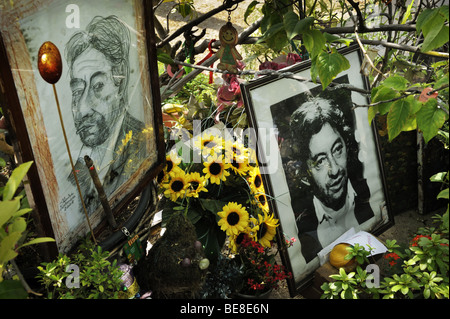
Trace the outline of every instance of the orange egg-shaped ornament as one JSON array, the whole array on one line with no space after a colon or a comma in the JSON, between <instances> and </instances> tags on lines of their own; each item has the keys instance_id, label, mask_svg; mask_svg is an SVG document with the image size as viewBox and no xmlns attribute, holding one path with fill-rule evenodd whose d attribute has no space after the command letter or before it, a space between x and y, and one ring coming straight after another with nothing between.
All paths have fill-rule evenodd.
<instances>
[{"instance_id":1,"label":"orange egg-shaped ornament","mask_svg":"<svg viewBox=\"0 0 450 319\"><path fill-rule=\"evenodd\" d=\"M41 45L38 54L38 69L43 79L47 82L51 84L55 84L60 78L62 74L62 61L60 53L58 48L51 42L47 41Z\"/></svg>"},{"instance_id":2,"label":"orange egg-shaped ornament","mask_svg":"<svg viewBox=\"0 0 450 319\"><path fill-rule=\"evenodd\" d=\"M351 246L350 244L345 243L341 243L334 246L334 247L330 253L329 260L331 265L338 269L343 268L347 271L351 271L351 270L355 269L357 264L355 259L353 258L349 260L345 259L345 258L349 253L347 249L347 248Z\"/></svg>"}]
</instances>

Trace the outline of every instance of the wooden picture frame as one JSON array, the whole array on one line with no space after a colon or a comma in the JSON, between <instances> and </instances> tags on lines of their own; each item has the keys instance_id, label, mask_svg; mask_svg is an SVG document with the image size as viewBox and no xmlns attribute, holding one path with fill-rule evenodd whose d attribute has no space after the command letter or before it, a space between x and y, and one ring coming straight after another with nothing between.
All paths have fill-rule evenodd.
<instances>
[{"instance_id":1,"label":"wooden picture frame","mask_svg":"<svg viewBox=\"0 0 450 319\"><path fill-rule=\"evenodd\" d=\"M148 1L138 0L114 0L84 1L20 0L5 3L0 11L0 102L6 117L20 162L33 161L26 185L27 195L32 208L38 212L38 223L45 235L55 238L58 251L65 252L82 236L89 231L87 221L75 183L61 127L65 126L73 160L91 225L95 228L102 220L104 214L86 167L81 160L87 154L93 161L114 214L126 207L162 169L165 159L161 108L152 7ZM60 104L63 121L58 120L55 95L50 84L43 80L37 68L38 48L47 41L54 43L61 53L63 65L61 77L54 87Z\"/></svg>"},{"instance_id":2,"label":"wooden picture frame","mask_svg":"<svg viewBox=\"0 0 450 319\"><path fill-rule=\"evenodd\" d=\"M367 96L343 87L347 85L364 90L368 87L366 81L360 72L361 56L358 46L352 46L339 51L349 60L351 67L337 76L332 82L343 84L323 90L321 84L275 75L262 77L241 85L242 92L250 125L256 131L258 160L270 200L270 207L280 221L280 229L277 233L283 262L293 274L293 278L288 282L291 296L311 284L313 272L321 265L317 253L350 229L366 231L376 235L392 226L393 222L375 125L368 122L367 108L354 108L354 104L368 105ZM311 61L305 61L282 71L299 77L310 79ZM283 237L296 239L293 247L285 248ZM319 118L326 119L322 123Z\"/></svg>"}]
</instances>

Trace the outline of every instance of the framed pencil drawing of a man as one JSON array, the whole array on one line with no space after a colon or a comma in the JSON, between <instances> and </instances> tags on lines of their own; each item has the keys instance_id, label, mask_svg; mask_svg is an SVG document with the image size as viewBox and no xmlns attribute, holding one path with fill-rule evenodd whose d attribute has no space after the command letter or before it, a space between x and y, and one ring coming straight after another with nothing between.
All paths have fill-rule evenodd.
<instances>
[{"instance_id":1,"label":"framed pencil drawing of a man","mask_svg":"<svg viewBox=\"0 0 450 319\"><path fill-rule=\"evenodd\" d=\"M86 211L93 226L98 225L102 218L102 207L84 159L88 155L92 160L111 207L115 212L125 207L161 169L164 161L164 150L156 58L156 51L153 34L152 9L144 0L107 0L91 1L45 0L38 1L22 0L4 6L0 12L1 54L2 79L5 85L14 84L8 92L0 97L14 118L11 122L23 157L35 162L30 172L31 180L29 194L41 216L51 230L46 235L56 238L59 251L67 250L76 238L86 233ZM60 101L62 117L74 166L72 170L62 134L62 130L55 106L55 95L50 85L41 78L37 69L37 56L39 48L45 41L51 41L60 51L62 59L62 76L54 86ZM77 192L74 170L81 190Z\"/></svg>"},{"instance_id":2,"label":"framed pencil drawing of a man","mask_svg":"<svg viewBox=\"0 0 450 319\"><path fill-rule=\"evenodd\" d=\"M359 51L353 48L343 51L351 64L350 69L340 74L332 81L342 87L323 90L321 85L287 78L268 77L243 85L243 92L252 125L257 130L260 167L262 166L272 209L276 212L281 224L280 234L297 240L285 253L285 260L295 276L291 284L291 291L307 285L312 273L319 265L319 252L349 230L362 230L376 233L390 226L392 222L387 195L385 190L383 170L376 137L369 122L366 109L353 107L354 103L362 105L367 104L366 96L344 87L350 85L357 88L365 88L364 78L359 74L360 62ZM305 63L288 70L306 79L309 75L309 64Z\"/></svg>"},{"instance_id":3,"label":"framed pencil drawing of a man","mask_svg":"<svg viewBox=\"0 0 450 319\"><path fill-rule=\"evenodd\" d=\"M133 170L127 167L131 164L138 167L146 157L145 138L143 132L146 124L129 113L128 88L128 83L130 76L130 63L129 59L130 41L130 31L122 21L116 16L105 17L95 16L84 31L80 31L71 36L65 47L65 55L69 70L72 96L71 107L74 126L82 144L75 166L82 181L85 204L91 214L98 206L98 200L83 158L87 154L96 164L106 194L110 195L129 178ZM132 142L122 143L127 140L127 135ZM72 173L69 180L74 183Z\"/></svg>"}]
</instances>

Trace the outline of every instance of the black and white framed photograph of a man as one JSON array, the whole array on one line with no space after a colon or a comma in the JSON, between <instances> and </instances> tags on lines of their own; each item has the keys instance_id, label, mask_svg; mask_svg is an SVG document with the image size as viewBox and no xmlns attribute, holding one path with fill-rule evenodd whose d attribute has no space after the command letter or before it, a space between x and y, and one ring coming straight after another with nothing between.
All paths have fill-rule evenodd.
<instances>
[{"instance_id":1,"label":"black and white framed photograph of a man","mask_svg":"<svg viewBox=\"0 0 450 319\"><path fill-rule=\"evenodd\" d=\"M346 89L345 85L365 89L365 83L360 71L360 51L353 47L342 51L352 66L333 79L334 87L323 90L321 84L280 77L270 76L241 85L251 125L257 132L258 157L270 200L270 206L280 220L282 236L296 239L294 245L285 251L283 260L295 275L290 284L291 294L305 286L312 277L312 273L321 265L317 254L349 230L370 232L376 235L393 224L386 191L378 144L374 129L368 121L367 108L354 108L354 104L367 105L367 97L353 90ZM309 78L310 63L306 62L286 70L304 78Z\"/></svg>"},{"instance_id":2,"label":"black and white framed photograph of a man","mask_svg":"<svg viewBox=\"0 0 450 319\"><path fill-rule=\"evenodd\" d=\"M363 166L358 157L359 148L355 140L350 90L336 90L322 92L320 86L304 94L298 95L271 106L272 117L277 128L282 165L286 176L300 241L304 258L308 262L314 258L320 250L351 228L355 227L375 216L369 204L370 192L363 174ZM347 75L333 81L348 83Z\"/></svg>"}]
</instances>

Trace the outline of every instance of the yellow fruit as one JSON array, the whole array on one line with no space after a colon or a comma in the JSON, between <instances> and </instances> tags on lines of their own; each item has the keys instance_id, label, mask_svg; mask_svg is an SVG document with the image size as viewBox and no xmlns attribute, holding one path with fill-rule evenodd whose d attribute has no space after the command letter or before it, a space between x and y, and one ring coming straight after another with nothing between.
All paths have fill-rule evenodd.
<instances>
[{"instance_id":1,"label":"yellow fruit","mask_svg":"<svg viewBox=\"0 0 450 319\"><path fill-rule=\"evenodd\" d=\"M352 267L355 263L355 262L354 258L346 261L345 257L348 253L347 248L348 247L352 245L345 243L341 243L334 246L334 247L330 253L329 260L331 265L337 268L348 268Z\"/></svg>"}]
</instances>

